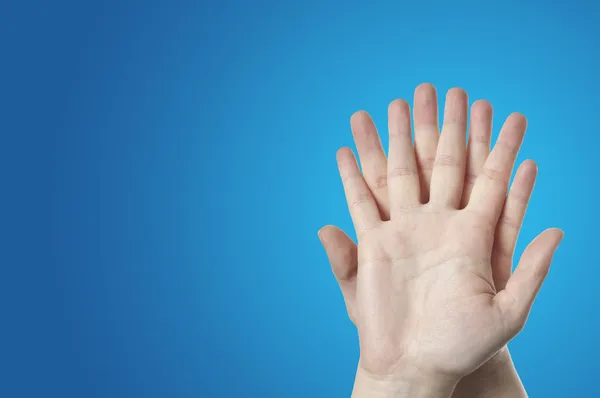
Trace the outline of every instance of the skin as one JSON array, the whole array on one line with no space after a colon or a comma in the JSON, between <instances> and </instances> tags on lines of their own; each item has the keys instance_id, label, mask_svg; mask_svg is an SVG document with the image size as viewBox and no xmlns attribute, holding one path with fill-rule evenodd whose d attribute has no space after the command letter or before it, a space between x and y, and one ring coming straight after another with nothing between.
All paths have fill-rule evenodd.
<instances>
[{"instance_id":1,"label":"skin","mask_svg":"<svg viewBox=\"0 0 600 398\"><path fill-rule=\"evenodd\" d=\"M431 84L421 84L414 92L414 148L411 142L410 109L404 100L396 100L389 105L389 160L385 155L376 129L368 114L361 111L352 116L351 125L362 168L361 174L351 149L341 148L336 155L358 241L358 247L339 227L327 226L318 231L344 297L350 318L358 328L361 354L353 396L391 396L514 397L527 396L512 363L506 344L524 325L534 299L548 271L552 256L564 234L558 229L545 230L524 251L515 273L511 276L512 260L518 235L538 169L533 161L524 161L519 168L507 197L508 182L526 129L526 117L515 113L507 118L494 149L490 154L492 107L487 101L476 101L471 108L469 143L465 146L468 99L463 89L451 89L447 94L441 136L439 130L436 90Z\"/></svg>"}]
</instances>

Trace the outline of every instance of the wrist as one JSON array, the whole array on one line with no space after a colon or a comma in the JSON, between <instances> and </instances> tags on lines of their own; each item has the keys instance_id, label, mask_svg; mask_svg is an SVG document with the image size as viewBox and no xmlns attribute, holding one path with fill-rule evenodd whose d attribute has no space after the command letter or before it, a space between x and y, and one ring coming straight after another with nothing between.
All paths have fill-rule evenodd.
<instances>
[{"instance_id":1,"label":"wrist","mask_svg":"<svg viewBox=\"0 0 600 398\"><path fill-rule=\"evenodd\" d=\"M459 379L442 375L427 374L414 367L403 367L397 374L386 376L375 375L361 367L359 363L354 386L351 398L446 398L451 396L453 391Z\"/></svg>"},{"instance_id":2,"label":"wrist","mask_svg":"<svg viewBox=\"0 0 600 398\"><path fill-rule=\"evenodd\" d=\"M467 397L480 398L503 398L508 397L512 398L523 397L527 397L527 394L516 371L515 367L507 347L505 346L488 361L472 373L463 378L457 386L452 398L463 398Z\"/></svg>"}]
</instances>

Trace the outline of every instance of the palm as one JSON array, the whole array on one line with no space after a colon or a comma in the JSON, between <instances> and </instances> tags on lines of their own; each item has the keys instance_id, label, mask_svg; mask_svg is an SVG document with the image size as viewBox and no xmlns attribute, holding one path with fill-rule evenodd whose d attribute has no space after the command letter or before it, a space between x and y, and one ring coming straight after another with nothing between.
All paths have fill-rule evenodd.
<instances>
[{"instance_id":1,"label":"palm","mask_svg":"<svg viewBox=\"0 0 600 398\"><path fill-rule=\"evenodd\" d=\"M489 255L494 231L479 217L464 211L435 211L425 206L406 213L376 230L369 231L362 239L359 245L360 262L357 289L357 297L359 305L362 355L364 366L371 366L369 353L390 350L400 352L439 371L448 372L460 365L459 372L471 371L469 363L457 364L457 359L467 350L476 355L480 364L490 352L476 346L487 347L490 343L500 349L502 333L501 317L491 304L496 292L493 286ZM369 309L385 308L396 316L381 317ZM480 330L495 330L500 333L482 335ZM394 366L380 361L378 357L372 363Z\"/></svg>"}]
</instances>

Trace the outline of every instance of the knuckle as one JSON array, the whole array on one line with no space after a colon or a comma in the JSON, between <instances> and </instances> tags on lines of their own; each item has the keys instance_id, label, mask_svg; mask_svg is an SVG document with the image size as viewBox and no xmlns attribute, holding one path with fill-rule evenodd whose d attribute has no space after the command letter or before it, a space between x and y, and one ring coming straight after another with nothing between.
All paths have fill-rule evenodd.
<instances>
[{"instance_id":1,"label":"knuckle","mask_svg":"<svg viewBox=\"0 0 600 398\"><path fill-rule=\"evenodd\" d=\"M373 224L365 226L361 229L356 231L357 236L358 240L361 240L368 239L368 237L372 235L373 231L377 230L377 225ZM359 263L361 262L360 257L359 255Z\"/></svg>"},{"instance_id":2,"label":"knuckle","mask_svg":"<svg viewBox=\"0 0 600 398\"><path fill-rule=\"evenodd\" d=\"M450 167L461 167L462 163L458 158L452 155L438 155L435 159L435 166Z\"/></svg>"},{"instance_id":3,"label":"knuckle","mask_svg":"<svg viewBox=\"0 0 600 398\"><path fill-rule=\"evenodd\" d=\"M390 170L389 171L387 177L391 179L393 178L411 176L417 175L417 170L414 169L410 167L395 167Z\"/></svg>"},{"instance_id":4,"label":"knuckle","mask_svg":"<svg viewBox=\"0 0 600 398\"><path fill-rule=\"evenodd\" d=\"M483 176L492 181L504 182L506 179L505 174L503 171L489 167L490 166L484 166L481 173Z\"/></svg>"},{"instance_id":5,"label":"knuckle","mask_svg":"<svg viewBox=\"0 0 600 398\"><path fill-rule=\"evenodd\" d=\"M514 190L510 190L509 195L510 199L516 202L522 206L528 205L527 204L529 200L529 196L526 192Z\"/></svg>"},{"instance_id":6,"label":"knuckle","mask_svg":"<svg viewBox=\"0 0 600 398\"><path fill-rule=\"evenodd\" d=\"M500 310L500 316L504 331L507 335L512 336L516 335L524 328L527 318L528 314L521 309L519 304L514 297L507 298L508 302L504 310Z\"/></svg>"},{"instance_id":7,"label":"knuckle","mask_svg":"<svg viewBox=\"0 0 600 398\"><path fill-rule=\"evenodd\" d=\"M506 247L501 245L494 245L492 250L494 255L497 259L504 260L504 261L508 260L512 262L513 255L513 251Z\"/></svg>"},{"instance_id":8,"label":"knuckle","mask_svg":"<svg viewBox=\"0 0 600 398\"><path fill-rule=\"evenodd\" d=\"M522 313L522 311L519 311L515 310L517 311L517 315L513 321L510 329L511 335L515 335L521 331L524 327L526 323L527 319L527 314Z\"/></svg>"},{"instance_id":9,"label":"knuckle","mask_svg":"<svg viewBox=\"0 0 600 398\"><path fill-rule=\"evenodd\" d=\"M521 225L521 222L519 218L514 216L503 213L499 219L499 223L504 226L508 227L512 229L519 229Z\"/></svg>"},{"instance_id":10,"label":"knuckle","mask_svg":"<svg viewBox=\"0 0 600 398\"><path fill-rule=\"evenodd\" d=\"M434 169L433 168L435 163L435 157L431 156L431 157L418 158L418 165L420 170L430 171Z\"/></svg>"},{"instance_id":11,"label":"knuckle","mask_svg":"<svg viewBox=\"0 0 600 398\"><path fill-rule=\"evenodd\" d=\"M535 280L542 281L545 279L549 272L549 267L545 266L539 266L535 268L533 272Z\"/></svg>"},{"instance_id":12,"label":"knuckle","mask_svg":"<svg viewBox=\"0 0 600 398\"><path fill-rule=\"evenodd\" d=\"M353 209L359 207L372 200L372 195L368 192L364 192L358 194L352 198L349 204L350 208Z\"/></svg>"},{"instance_id":13,"label":"knuckle","mask_svg":"<svg viewBox=\"0 0 600 398\"><path fill-rule=\"evenodd\" d=\"M341 177L342 182L346 185L351 184L354 182L359 182L362 177L361 175L357 174L342 174Z\"/></svg>"},{"instance_id":14,"label":"knuckle","mask_svg":"<svg viewBox=\"0 0 600 398\"><path fill-rule=\"evenodd\" d=\"M377 190L386 188L388 186L387 175L380 175L375 179L373 189Z\"/></svg>"},{"instance_id":15,"label":"knuckle","mask_svg":"<svg viewBox=\"0 0 600 398\"><path fill-rule=\"evenodd\" d=\"M356 260L356 252L350 248L343 251L340 256L341 264L347 265L348 264L353 264ZM354 270L350 267L345 266L341 269L336 269L337 273L344 279L350 279L354 274Z\"/></svg>"},{"instance_id":16,"label":"knuckle","mask_svg":"<svg viewBox=\"0 0 600 398\"><path fill-rule=\"evenodd\" d=\"M481 134L475 134L470 136L471 141L476 144L485 145L489 147L491 140L489 135Z\"/></svg>"},{"instance_id":17,"label":"knuckle","mask_svg":"<svg viewBox=\"0 0 600 398\"><path fill-rule=\"evenodd\" d=\"M394 205L393 209L395 213L401 214L412 211L421 207L423 205L420 203L399 203Z\"/></svg>"},{"instance_id":18,"label":"knuckle","mask_svg":"<svg viewBox=\"0 0 600 398\"><path fill-rule=\"evenodd\" d=\"M472 173L468 173L465 175L465 179L464 181L465 185L474 185L477 179L477 174Z\"/></svg>"},{"instance_id":19,"label":"knuckle","mask_svg":"<svg viewBox=\"0 0 600 398\"><path fill-rule=\"evenodd\" d=\"M401 142L405 139L409 139L411 135L410 129L402 128L403 127L402 125L400 129L390 129L389 136L389 140L392 141L396 142Z\"/></svg>"},{"instance_id":20,"label":"knuckle","mask_svg":"<svg viewBox=\"0 0 600 398\"><path fill-rule=\"evenodd\" d=\"M495 149L503 150L504 151L508 153L512 156L516 156L517 153L519 148L515 145L507 141L503 140L498 140L495 145Z\"/></svg>"},{"instance_id":21,"label":"knuckle","mask_svg":"<svg viewBox=\"0 0 600 398\"><path fill-rule=\"evenodd\" d=\"M443 127L441 128L448 127L456 127L462 129L466 126L467 123L466 116L461 114L458 114L454 115L446 115L444 118Z\"/></svg>"},{"instance_id":22,"label":"knuckle","mask_svg":"<svg viewBox=\"0 0 600 398\"><path fill-rule=\"evenodd\" d=\"M434 112L437 110L437 106L438 106L437 102L434 98L430 97L427 97L420 102L420 106L423 111L430 112Z\"/></svg>"}]
</instances>

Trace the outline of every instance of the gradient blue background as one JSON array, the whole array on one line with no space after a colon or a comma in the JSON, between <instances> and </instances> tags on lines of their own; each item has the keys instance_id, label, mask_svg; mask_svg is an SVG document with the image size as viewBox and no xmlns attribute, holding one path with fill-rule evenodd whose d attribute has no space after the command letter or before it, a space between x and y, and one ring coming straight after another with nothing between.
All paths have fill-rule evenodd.
<instances>
[{"instance_id":1,"label":"gradient blue background","mask_svg":"<svg viewBox=\"0 0 600 398\"><path fill-rule=\"evenodd\" d=\"M598 223L598 109L600 105L599 6L592 1L528 2L333 2L116 0L100 2L9 0L0 4L0 108L2 200L2 273L0 277L0 397L349 397L358 353L356 335L315 232L328 222L352 231L335 165L335 150L352 143L348 119L358 109L368 110L385 133L387 104L397 96L411 100L415 85L427 80L438 87L441 99L452 85L466 88L472 100L485 97L495 105L494 136L504 118L513 110L527 114L530 127L519 159L533 158L540 164L539 178L517 250L544 228L557 225L567 233L525 330L511 344L514 360L532 397L600 396L598 380Z\"/></svg>"}]
</instances>

